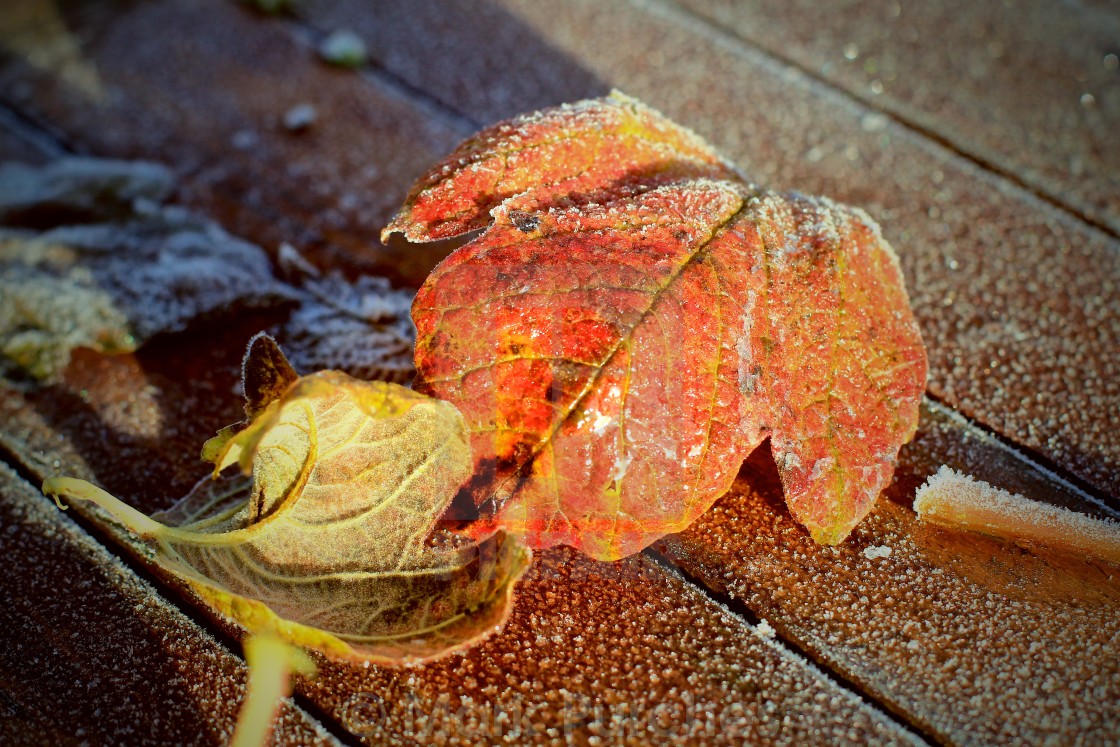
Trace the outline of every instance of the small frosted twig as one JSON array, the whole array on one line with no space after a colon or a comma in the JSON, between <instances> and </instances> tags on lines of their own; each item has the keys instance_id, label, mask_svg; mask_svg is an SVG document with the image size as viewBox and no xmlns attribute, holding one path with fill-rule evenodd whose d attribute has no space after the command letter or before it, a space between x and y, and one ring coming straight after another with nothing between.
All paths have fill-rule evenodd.
<instances>
[{"instance_id":1,"label":"small frosted twig","mask_svg":"<svg viewBox=\"0 0 1120 747\"><path fill-rule=\"evenodd\" d=\"M916 493L914 508L921 520L950 528L970 530L1007 539L1032 542L1062 550L1086 553L1120 565L1120 523L1106 519L1098 519L1070 510L1038 502L993 486L943 465Z\"/></svg>"}]
</instances>

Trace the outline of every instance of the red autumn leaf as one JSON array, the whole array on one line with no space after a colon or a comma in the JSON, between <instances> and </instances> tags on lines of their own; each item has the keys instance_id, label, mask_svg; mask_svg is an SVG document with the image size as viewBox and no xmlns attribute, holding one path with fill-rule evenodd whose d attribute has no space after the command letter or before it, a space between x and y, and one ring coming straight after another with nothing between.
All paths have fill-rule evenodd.
<instances>
[{"instance_id":1,"label":"red autumn leaf","mask_svg":"<svg viewBox=\"0 0 1120 747\"><path fill-rule=\"evenodd\" d=\"M728 489L745 457L769 435L790 509L820 543L839 544L867 512L891 475L899 447L913 436L926 372L925 355L895 255L866 214L825 200L772 193L747 184L700 139L634 100L619 94L537 113L485 130L421 180L386 233L399 230L412 240L435 240L490 225L436 268L415 299L417 389L458 405L472 434L476 474L466 490L479 509L478 532L499 524L537 548L566 543L600 559L620 558L688 525Z\"/></svg>"}]
</instances>

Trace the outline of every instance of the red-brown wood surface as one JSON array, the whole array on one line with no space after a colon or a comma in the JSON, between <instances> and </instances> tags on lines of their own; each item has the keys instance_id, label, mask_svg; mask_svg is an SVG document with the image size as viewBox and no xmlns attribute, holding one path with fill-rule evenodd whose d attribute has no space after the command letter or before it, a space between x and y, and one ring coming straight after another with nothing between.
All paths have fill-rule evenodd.
<instances>
[{"instance_id":1,"label":"red-brown wood surface","mask_svg":"<svg viewBox=\"0 0 1120 747\"><path fill-rule=\"evenodd\" d=\"M816 546L786 512L766 445L747 462L731 492L688 530L625 562L599 565L563 548L542 553L521 587L507 628L475 649L417 669L359 668L322 661L318 678L300 682L275 737L281 743L487 742L677 743L1110 743L1120 718L1120 589L1115 568L1099 562L923 526L909 509L915 488L942 463L1025 495L1101 516L1120 510L1120 277L1115 150L1108 141L1118 122L1117 12L1106 4L934 6L776 3L463 1L430 3L305 0L291 16L266 16L232 0L70 3L19 0L0 10L0 158L42 162L61 151L163 162L176 174L175 200L261 247L273 259L279 283L299 283L277 251L288 242L321 268L387 276L400 288L415 288L448 247L380 246L377 235L416 177L475 129L520 112L621 88L695 130L765 186L821 194L867 209L897 250L930 357L930 386L917 439L903 451L894 483L852 538L837 550ZM0 686L0 734L6 744L220 742L228 738L242 693L241 630L221 621L97 512L79 506L62 515L34 487L44 477L65 473L91 479L147 512L166 507L206 470L196 456L203 440L239 417L238 368L247 338L260 329L281 329L292 309L281 305L247 314L230 310L115 357L79 349L56 382L0 381L0 537L6 559ZM358 70L335 69L318 58L316 43L339 28L365 38L371 63ZM285 127L285 113L306 103L316 111L306 128Z\"/></svg>"}]
</instances>

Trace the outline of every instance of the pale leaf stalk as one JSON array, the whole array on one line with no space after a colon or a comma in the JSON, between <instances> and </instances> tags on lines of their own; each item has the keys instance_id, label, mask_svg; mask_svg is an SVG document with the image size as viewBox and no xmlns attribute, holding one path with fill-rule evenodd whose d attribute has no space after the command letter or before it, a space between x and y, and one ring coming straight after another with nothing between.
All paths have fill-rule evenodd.
<instances>
[{"instance_id":1,"label":"pale leaf stalk","mask_svg":"<svg viewBox=\"0 0 1120 747\"><path fill-rule=\"evenodd\" d=\"M314 664L306 652L287 643L272 631L267 631L248 636L242 643L248 668L247 690L233 735L230 747L256 747L266 744L275 719L283 700L291 693L290 675L294 671L305 676L312 676L316 670Z\"/></svg>"},{"instance_id":2,"label":"pale leaf stalk","mask_svg":"<svg viewBox=\"0 0 1120 747\"><path fill-rule=\"evenodd\" d=\"M160 538L169 528L121 501L104 490L84 480L66 477L56 477L45 480L42 486L42 493L53 498L60 509L66 510L67 506L61 501L61 497L92 502L103 509L132 532L143 538Z\"/></svg>"},{"instance_id":3,"label":"pale leaf stalk","mask_svg":"<svg viewBox=\"0 0 1120 747\"><path fill-rule=\"evenodd\" d=\"M259 536L263 528L282 511L278 510L251 526L226 532L200 532L168 526L153 519L89 482L77 478L57 477L48 479L43 483L42 492L53 498L60 509L66 509L60 498L89 501L100 507L127 529L142 539L154 540L162 543L173 542L206 546L228 546L251 541ZM293 502L290 498L284 498L285 507ZM299 491L295 490L293 494L297 496Z\"/></svg>"}]
</instances>

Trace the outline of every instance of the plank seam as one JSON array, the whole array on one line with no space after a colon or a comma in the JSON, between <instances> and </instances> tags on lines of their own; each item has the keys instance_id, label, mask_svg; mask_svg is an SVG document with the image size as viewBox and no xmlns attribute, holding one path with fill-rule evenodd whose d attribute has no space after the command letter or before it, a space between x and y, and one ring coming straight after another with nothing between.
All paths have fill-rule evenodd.
<instances>
[{"instance_id":1,"label":"plank seam","mask_svg":"<svg viewBox=\"0 0 1120 747\"><path fill-rule=\"evenodd\" d=\"M36 120L8 101L0 101L0 128L36 150L41 155L49 159L75 154L74 149L61 134L48 124Z\"/></svg>"},{"instance_id":2,"label":"plank seam","mask_svg":"<svg viewBox=\"0 0 1120 747\"><path fill-rule=\"evenodd\" d=\"M901 709L865 690L855 681L836 669L833 665L822 657L813 653L779 630L775 630L774 639L793 655L803 660L814 670L842 690L852 695L865 705L877 711L918 742L929 745L946 745L951 743ZM663 571L670 576L678 576L689 586L706 598L725 608L732 614L752 626L758 626L763 618L742 599L714 589L672 559L655 545L642 552Z\"/></svg>"},{"instance_id":3,"label":"plank seam","mask_svg":"<svg viewBox=\"0 0 1120 747\"><path fill-rule=\"evenodd\" d=\"M373 59L369 59L356 71L367 84L387 90L450 128L460 132L465 138L485 126L446 102L394 73L388 68ZM309 49L318 58L317 46L327 35L327 30L320 28L305 18L297 17L286 19L283 23L291 37L298 43Z\"/></svg>"}]
</instances>

